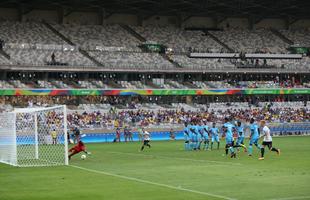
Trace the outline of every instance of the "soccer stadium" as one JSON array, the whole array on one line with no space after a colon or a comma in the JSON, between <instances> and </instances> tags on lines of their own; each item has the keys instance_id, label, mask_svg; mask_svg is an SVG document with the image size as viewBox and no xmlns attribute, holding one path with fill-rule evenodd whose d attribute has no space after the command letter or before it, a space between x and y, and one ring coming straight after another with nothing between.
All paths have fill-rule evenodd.
<instances>
[{"instance_id":1,"label":"soccer stadium","mask_svg":"<svg viewBox=\"0 0 310 200\"><path fill-rule=\"evenodd\" d=\"M0 200L73 200L77 199L100 200L283 200L310 199L310 1L304 0L92 0L0 0Z\"/></svg>"}]
</instances>

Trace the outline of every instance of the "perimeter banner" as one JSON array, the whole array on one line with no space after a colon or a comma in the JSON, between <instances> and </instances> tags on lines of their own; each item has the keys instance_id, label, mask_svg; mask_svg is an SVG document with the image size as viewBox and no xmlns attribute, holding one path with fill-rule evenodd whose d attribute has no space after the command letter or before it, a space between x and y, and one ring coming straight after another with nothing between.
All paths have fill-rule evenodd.
<instances>
[{"instance_id":1,"label":"perimeter banner","mask_svg":"<svg viewBox=\"0 0 310 200\"><path fill-rule=\"evenodd\" d=\"M0 89L0 96L33 96L37 95L39 96L43 95L50 96L136 96L148 96L152 95L156 96L173 95L183 96L198 95L283 95L310 94L310 88L300 88L296 89L210 89L206 90L202 89L155 89L127 89L129 90L121 89L115 89L111 90L101 89Z\"/></svg>"}]
</instances>

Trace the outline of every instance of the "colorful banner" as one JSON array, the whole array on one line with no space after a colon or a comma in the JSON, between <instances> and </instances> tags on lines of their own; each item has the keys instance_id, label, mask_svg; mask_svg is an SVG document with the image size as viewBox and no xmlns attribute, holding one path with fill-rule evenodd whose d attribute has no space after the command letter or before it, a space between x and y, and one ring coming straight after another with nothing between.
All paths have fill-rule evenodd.
<instances>
[{"instance_id":1,"label":"colorful banner","mask_svg":"<svg viewBox=\"0 0 310 200\"><path fill-rule=\"evenodd\" d=\"M184 96L193 95L281 95L285 94L289 95L302 94L310 94L310 88L302 88L298 89L210 89L206 90L202 89L156 89L151 89L147 90L141 89L127 89L129 90L121 89L106 90L104 89L0 89L0 96L29 96L34 95L63 96L118 96L133 96L137 95L144 96L153 95L157 96L172 95L180 95Z\"/></svg>"}]
</instances>

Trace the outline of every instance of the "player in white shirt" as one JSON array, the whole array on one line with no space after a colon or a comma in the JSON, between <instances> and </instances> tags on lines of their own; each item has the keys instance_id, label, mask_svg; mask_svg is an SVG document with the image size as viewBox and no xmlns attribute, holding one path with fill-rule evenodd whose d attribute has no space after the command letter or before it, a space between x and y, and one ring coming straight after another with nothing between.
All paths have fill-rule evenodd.
<instances>
[{"instance_id":1,"label":"player in white shirt","mask_svg":"<svg viewBox=\"0 0 310 200\"><path fill-rule=\"evenodd\" d=\"M265 146L266 146L270 149L268 150L275 151L279 156L280 154L280 149L279 149L272 147L272 138L270 130L266 125L266 123L263 119L260 124L263 129L262 134L260 135L264 136L262 145L261 150L261 158L260 156L259 160L264 160Z\"/></svg>"},{"instance_id":2,"label":"player in white shirt","mask_svg":"<svg viewBox=\"0 0 310 200\"><path fill-rule=\"evenodd\" d=\"M150 133L148 132L143 128L142 127L143 142L143 144L140 150L141 151L143 151L144 147L147 146L150 148L151 148L151 145L149 144L150 140Z\"/></svg>"}]
</instances>

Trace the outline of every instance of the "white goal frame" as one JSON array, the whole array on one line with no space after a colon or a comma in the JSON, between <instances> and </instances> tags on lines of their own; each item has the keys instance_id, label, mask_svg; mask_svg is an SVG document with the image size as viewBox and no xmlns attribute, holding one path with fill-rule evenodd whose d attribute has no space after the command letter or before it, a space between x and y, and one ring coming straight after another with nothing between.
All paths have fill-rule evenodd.
<instances>
[{"instance_id":1,"label":"white goal frame","mask_svg":"<svg viewBox=\"0 0 310 200\"><path fill-rule=\"evenodd\" d=\"M16 109L12 112L0 113L0 162L11 165L21 167L49 166L62 165L69 165L68 155L67 110L66 105L60 105L62 106L57 106L42 108L24 108ZM54 139L52 139L51 132L54 131L57 138L54 140L59 142L55 144L50 142Z\"/></svg>"}]
</instances>

